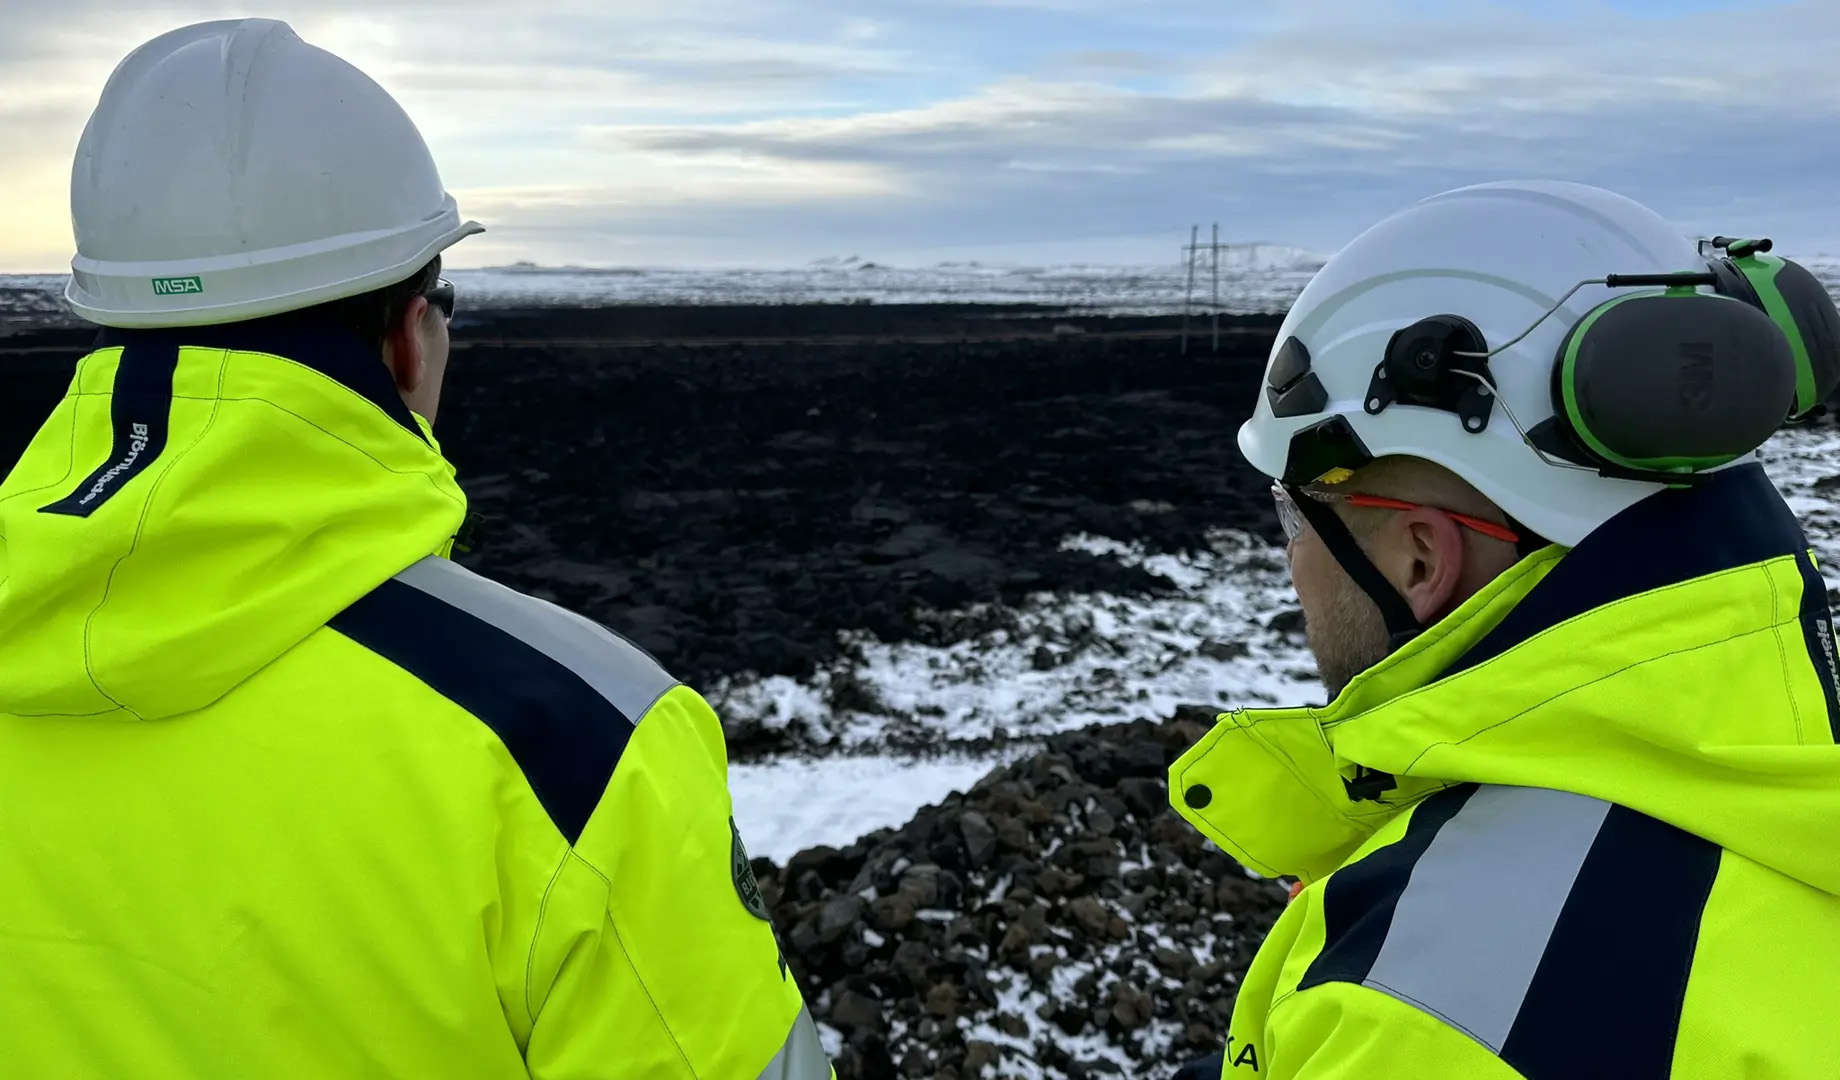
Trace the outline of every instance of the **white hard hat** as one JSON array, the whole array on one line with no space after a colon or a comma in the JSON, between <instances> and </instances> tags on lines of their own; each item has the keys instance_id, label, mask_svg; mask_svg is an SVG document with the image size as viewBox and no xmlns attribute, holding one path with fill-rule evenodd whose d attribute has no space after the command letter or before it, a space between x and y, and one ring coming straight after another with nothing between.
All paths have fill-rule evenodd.
<instances>
[{"instance_id":1,"label":"white hard hat","mask_svg":"<svg viewBox=\"0 0 1840 1080\"><path fill-rule=\"evenodd\" d=\"M72 170L71 209L77 248L66 296L73 310L90 321L114 327L194 326L251 319L352 296L403 280L455 242L484 228L461 219L418 129L390 95L353 65L300 39L283 21L251 19L200 23L163 34L130 53L113 72L82 135Z\"/></svg>"},{"instance_id":2,"label":"white hard hat","mask_svg":"<svg viewBox=\"0 0 1840 1080\"><path fill-rule=\"evenodd\" d=\"M1302 355L1323 388L1319 408L1281 410L1295 415L1274 416L1274 392L1263 387L1253 417L1239 429L1239 446L1254 468L1288 483L1309 483L1345 464L1310 448L1317 437L1352 435L1365 457L1401 455L1427 459L1454 471L1533 532L1562 545L1574 546L1600 524L1663 485L1552 465L1527 445L1506 411L1527 431L1553 415L1554 360L1570 328L1595 307L1619 294L1604 285L1586 285L1518 342L1487 359L1504 408L1495 408L1483 431L1469 432L1455 411L1398 403L1371 414L1363 404L1394 334L1424 319L1447 314L1469 320L1492 351L1523 333L1580 282L1615 275L1705 271L1697 244L1652 210L1601 188L1566 182L1526 181L1481 184L1434 195L1373 226L1332 257L1305 288L1283 322L1266 368L1266 384L1292 381L1284 371L1274 380L1274 366L1282 359L1293 369Z\"/></svg>"}]
</instances>

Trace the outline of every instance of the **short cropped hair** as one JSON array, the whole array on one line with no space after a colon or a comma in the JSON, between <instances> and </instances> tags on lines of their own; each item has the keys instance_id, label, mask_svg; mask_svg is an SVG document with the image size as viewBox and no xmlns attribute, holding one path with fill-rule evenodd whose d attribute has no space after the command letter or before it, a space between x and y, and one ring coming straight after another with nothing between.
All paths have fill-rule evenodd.
<instances>
[{"instance_id":1,"label":"short cropped hair","mask_svg":"<svg viewBox=\"0 0 1840 1080\"><path fill-rule=\"evenodd\" d=\"M440 276L442 261L439 254L414 274L398 282L361 294L325 303L290 313L286 316L287 322L321 328L334 328L352 331L367 343L381 350L388 335L401 321L411 302L431 289Z\"/></svg>"}]
</instances>

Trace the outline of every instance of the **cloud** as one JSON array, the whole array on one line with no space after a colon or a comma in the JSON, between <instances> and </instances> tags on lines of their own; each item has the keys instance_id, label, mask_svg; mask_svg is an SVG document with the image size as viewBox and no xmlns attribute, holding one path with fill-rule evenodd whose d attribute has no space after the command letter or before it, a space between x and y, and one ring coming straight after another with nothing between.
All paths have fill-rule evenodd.
<instances>
[{"instance_id":1,"label":"cloud","mask_svg":"<svg viewBox=\"0 0 1840 1080\"><path fill-rule=\"evenodd\" d=\"M1114 49L1110 50L1088 50L1072 52L1060 59L1059 64L1071 70L1096 74L1105 73L1135 75L1166 73L1170 67L1168 59L1146 51Z\"/></svg>"},{"instance_id":2,"label":"cloud","mask_svg":"<svg viewBox=\"0 0 1840 1080\"><path fill-rule=\"evenodd\" d=\"M1840 18L1824 7L1803 5L1760 19L1722 12L1682 19L1636 35L1648 22L1607 15L1588 25L1556 25L1504 12L1468 19L1408 20L1393 5L1335 9L1347 18L1321 18L1332 5L1316 4L1318 20L1275 29L1250 44L1184 63L1180 87L1153 93L1090 80L1009 79L923 106L817 117L782 117L726 123L616 126L597 130L601 146L680 161L686 174L713 160L744 160L816 167L850 163L880 171L889 191L967 229L1007 232L1019 221L1086 229L1094 208L1123 232L1148 224L1149 213L1180 207L1197 218L1228 209L1297 222L1298 241L1331 246L1400 203L1460 183L1504 176L1556 176L1621 186L1683 220L1711 220L1724 210L1803 227L1825 244L1840 238L1832 226L1815 222L1839 158L1825 134L1839 110L1840 76L1829 60ZM1708 36L1773 61L1765 66L1682 63ZM1757 162L1757 167L1722 168L1720 162Z\"/></svg>"},{"instance_id":3,"label":"cloud","mask_svg":"<svg viewBox=\"0 0 1840 1080\"><path fill-rule=\"evenodd\" d=\"M1513 175L1600 182L1647 202L1691 228L1781 232L1785 248L1840 244L1828 203L1840 151L1828 134L1840 118L1840 6L1701 1L1695 11L1618 1L1472 4L1430 0L1294 0L1259 11L1211 0L729 0L547 4L540 15L492 0L327 0L280 5L307 39L339 51L384 82L419 120L465 210L493 228L469 249L487 257L586 262L795 262L849 248L885 259L1082 244L1167 260L1193 221L1220 220L1229 233L1329 250L1403 203L1458 184ZM31 16L0 10L0 143L35 148L0 164L0 197L36 184L30 201L42 215L51 163L67 154L114 56L150 34L218 6L172 2L138 9L127 23L99 0L70 0ZM0 198L0 266L20 261L7 237L23 224Z\"/></svg>"}]
</instances>

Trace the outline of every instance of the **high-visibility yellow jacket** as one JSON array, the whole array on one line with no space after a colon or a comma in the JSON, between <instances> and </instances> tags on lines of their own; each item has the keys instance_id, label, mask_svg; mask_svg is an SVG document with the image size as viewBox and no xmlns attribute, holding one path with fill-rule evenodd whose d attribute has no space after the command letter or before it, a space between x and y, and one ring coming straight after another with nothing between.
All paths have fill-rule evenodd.
<instances>
[{"instance_id":1,"label":"high-visibility yellow jacket","mask_svg":"<svg viewBox=\"0 0 1840 1080\"><path fill-rule=\"evenodd\" d=\"M1623 1080L1815 1080L1840 1074L1840 840L1840 722L1827 594L1796 523L1757 465L1727 470L1702 489L1659 493L1612 520L1574 549L1535 552L1394 656L1359 677L1329 706L1232 713L1171 768L1172 800L1182 814L1251 870L1310 882L1277 922L1240 987L1223 1076L1315 1080L1553 1080L1601 1077Z\"/></svg>"},{"instance_id":2,"label":"high-visibility yellow jacket","mask_svg":"<svg viewBox=\"0 0 1840 1080\"><path fill-rule=\"evenodd\" d=\"M405 409L377 355L352 337L251 324L202 330L106 333L0 491L0 1074L10 1078L621 1078L821 1080L832 1075L814 1024L780 954L731 817L722 731L709 706L634 646L591 621L482 579L445 558L466 503L426 424Z\"/></svg>"}]
</instances>

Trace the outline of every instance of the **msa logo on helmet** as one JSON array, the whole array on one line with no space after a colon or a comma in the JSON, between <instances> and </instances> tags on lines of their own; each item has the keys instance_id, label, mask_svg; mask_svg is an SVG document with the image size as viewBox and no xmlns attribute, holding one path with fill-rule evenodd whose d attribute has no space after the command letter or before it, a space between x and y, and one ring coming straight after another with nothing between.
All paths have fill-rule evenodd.
<instances>
[{"instance_id":1,"label":"msa logo on helmet","mask_svg":"<svg viewBox=\"0 0 1840 1080\"><path fill-rule=\"evenodd\" d=\"M153 290L156 295L198 294L203 292L201 279L196 276L151 279Z\"/></svg>"},{"instance_id":2,"label":"msa logo on helmet","mask_svg":"<svg viewBox=\"0 0 1840 1080\"><path fill-rule=\"evenodd\" d=\"M147 424L133 423L131 426L132 436L126 456L98 478L78 501L80 505L87 505L105 492L108 488L122 473L131 468L147 446L149 430Z\"/></svg>"}]
</instances>

